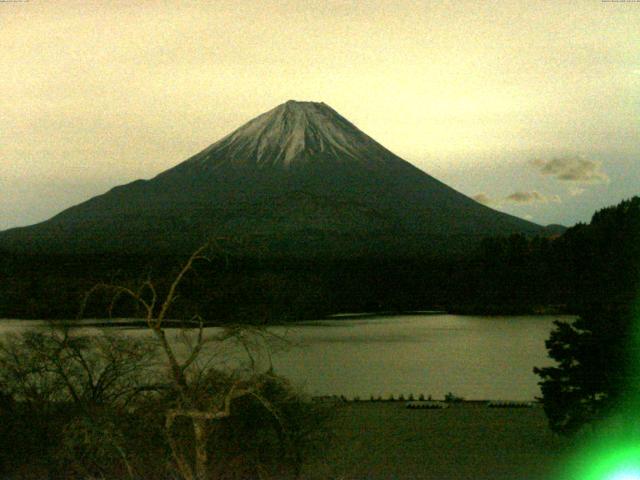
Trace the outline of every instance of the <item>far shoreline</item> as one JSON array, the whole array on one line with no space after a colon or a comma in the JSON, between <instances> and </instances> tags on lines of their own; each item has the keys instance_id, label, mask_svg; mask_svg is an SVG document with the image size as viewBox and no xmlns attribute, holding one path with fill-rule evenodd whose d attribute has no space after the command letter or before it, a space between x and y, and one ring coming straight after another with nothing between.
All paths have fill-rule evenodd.
<instances>
[{"instance_id":1,"label":"far shoreline","mask_svg":"<svg viewBox=\"0 0 640 480\"><path fill-rule=\"evenodd\" d=\"M434 309L424 310L396 310L338 313L319 318L308 319L304 318L265 323L233 322L204 322L202 327L207 328L244 325L255 327L298 326L308 326L317 325L323 322L332 321L336 322L358 320L369 320L382 317L421 316L452 315L466 317L545 317L557 315L569 316L578 314L552 305L551 307L532 310L520 311L494 309L476 310L466 309L438 310ZM46 323L63 326L90 328L106 328L139 329L148 327L147 323L144 319L132 318L110 318L64 319L54 318L41 318L37 319L23 318L1 318L0 322ZM171 319L163 321L165 328L199 329L198 323L182 320Z\"/></svg>"}]
</instances>

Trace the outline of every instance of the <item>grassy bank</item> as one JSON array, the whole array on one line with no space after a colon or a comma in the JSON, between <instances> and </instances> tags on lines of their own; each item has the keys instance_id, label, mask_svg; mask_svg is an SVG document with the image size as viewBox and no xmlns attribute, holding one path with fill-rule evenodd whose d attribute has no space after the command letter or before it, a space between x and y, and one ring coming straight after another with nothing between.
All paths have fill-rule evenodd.
<instances>
[{"instance_id":1,"label":"grassy bank","mask_svg":"<svg viewBox=\"0 0 640 480\"><path fill-rule=\"evenodd\" d=\"M323 458L307 465L304 478L313 479L413 479L445 480L454 479L520 480L555 479L553 472L562 463L564 454L569 446L568 440L552 435L541 407L518 409L489 408L485 405L465 403L455 404L449 408L436 410L407 410L403 402L354 402L340 405L333 423L335 439Z\"/></svg>"}]
</instances>

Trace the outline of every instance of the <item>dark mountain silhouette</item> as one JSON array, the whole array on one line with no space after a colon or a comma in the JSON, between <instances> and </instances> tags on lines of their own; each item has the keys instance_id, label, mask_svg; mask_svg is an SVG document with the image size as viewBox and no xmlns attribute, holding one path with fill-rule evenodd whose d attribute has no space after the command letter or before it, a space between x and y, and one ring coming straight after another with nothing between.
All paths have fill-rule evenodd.
<instances>
[{"instance_id":1,"label":"dark mountain silhouette","mask_svg":"<svg viewBox=\"0 0 640 480\"><path fill-rule=\"evenodd\" d=\"M240 239L267 252L294 255L410 254L428 249L460 249L481 237L518 233L533 234L545 232L539 225L488 208L447 186L397 156L372 139L324 103L288 101L254 119L196 155L149 180L139 180L120 186L69 209L40 224L0 232L0 247L16 251L131 252L146 251L189 251L213 236Z\"/></svg>"}]
</instances>

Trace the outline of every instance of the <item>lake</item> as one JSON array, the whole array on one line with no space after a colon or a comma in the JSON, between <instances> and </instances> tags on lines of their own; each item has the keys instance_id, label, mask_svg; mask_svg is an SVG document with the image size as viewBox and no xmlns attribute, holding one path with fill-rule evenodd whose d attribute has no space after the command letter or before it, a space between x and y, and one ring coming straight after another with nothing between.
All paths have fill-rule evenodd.
<instances>
[{"instance_id":1,"label":"lake","mask_svg":"<svg viewBox=\"0 0 640 480\"><path fill-rule=\"evenodd\" d=\"M441 399L448 392L469 399L532 400L539 395L538 378L532 371L533 366L551 366L544 344L549 335L554 320L571 320L572 316L464 316L443 314L403 315L322 320L275 327L270 330L285 337L290 345L274 352L272 358L275 370L312 395L344 395L349 398L357 396L364 399L374 396L423 395ZM0 332L16 331L37 323L3 319L0 323ZM126 330L130 335L146 335L145 330Z\"/></svg>"}]
</instances>

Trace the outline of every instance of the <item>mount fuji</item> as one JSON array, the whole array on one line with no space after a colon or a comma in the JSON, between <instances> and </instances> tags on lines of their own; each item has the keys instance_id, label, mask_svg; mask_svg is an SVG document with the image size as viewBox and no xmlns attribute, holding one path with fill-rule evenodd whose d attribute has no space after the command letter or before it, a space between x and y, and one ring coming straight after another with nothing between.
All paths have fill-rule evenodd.
<instances>
[{"instance_id":1,"label":"mount fuji","mask_svg":"<svg viewBox=\"0 0 640 480\"><path fill-rule=\"evenodd\" d=\"M223 237L241 241L250 250L292 256L324 255L341 256L374 254L403 255L419 252L465 248L483 237L516 233L535 234L545 231L541 226L489 208L456 191L389 151L324 103L289 101L255 118L194 156L149 180L139 180L120 186L68 209L39 224L0 232L0 248L11 251L34 252L189 252L208 239Z\"/></svg>"}]
</instances>

